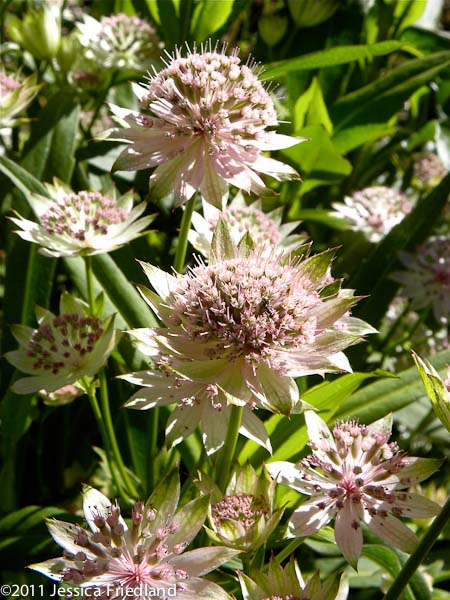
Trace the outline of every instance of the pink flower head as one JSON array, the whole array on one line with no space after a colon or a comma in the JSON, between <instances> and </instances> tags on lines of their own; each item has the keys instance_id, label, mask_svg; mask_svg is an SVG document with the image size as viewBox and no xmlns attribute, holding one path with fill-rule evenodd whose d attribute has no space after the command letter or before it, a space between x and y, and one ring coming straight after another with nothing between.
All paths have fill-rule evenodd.
<instances>
[{"instance_id":1,"label":"pink flower head","mask_svg":"<svg viewBox=\"0 0 450 600\"><path fill-rule=\"evenodd\" d=\"M418 188L428 188L436 186L443 177L448 173L448 169L444 165L438 155L432 152L427 152L417 156L414 162L413 169L414 178L413 181Z\"/></svg>"},{"instance_id":2,"label":"pink flower head","mask_svg":"<svg viewBox=\"0 0 450 600\"><path fill-rule=\"evenodd\" d=\"M390 436L390 425L387 421L366 426L353 421L337 423L331 433L326 424L317 414L307 410L305 414L312 453L296 466L287 462L276 462L266 465L269 473L281 483L311 497L293 513L289 526L291 535L300 537L312 535L335 517L335 534L336 542L347 561L354 567L361 553L363 540L361 526L362 521L386 542L408 553L414 551L417 541L415 534L400 521L398 517L427 518L434 516L441 508L435 502L406 490L433 473L440 464L439 460L408 457L403 454L395 443L387 443Z\"/></svg>"},{"instance_id":3,"label":"pink flower head","mask_svg":"<svg viewBox=\"0 0 450 600\"><path fill-rule=\"evenodd\" d=\"M17 75L14 77L0 69L0 129L14 127L28 120L17 116L18 114L24 111L34 98L42 86L42 84L36 84L37 78L35 74L22 81L17 79Z\"/></svg>"},{"instance_id":4,"label":"pink flower head","mask_svg":"<svg viewBox=\"0 0 450 600\"><path fill-rule=\"evenodd\" d=\"M41 245L40 253L50 257L92 255L113 251L138 236L143 229L153 220L154 215L138 218L145 210L147 204L143 202L133 207L133 193L129 192L118 198L115 193L106 196L98 192L83 191L75 193L61 181L55 179L53 185L45 183L49 196L30 194L28 200L38 218L39 224L19 216L10 219L21 228L16 233L23 239Z\"/></svg>"},{"instance_id":5,"label":"pink flower head","mask_svg":"<svg viewBox=\"0 0 450 600\"><path fill-rule=\"evenodd\" d=\"M412 205L406 195L386 186L372 186L356 192L350 197L344 198L344 203L333 203L334 215L343 218L348 221L350 229L362 232L370 242L377 243L395 226L403 220L404 216L411 211Z\"/></svg>"},{"instance_id":6,"label":"pink flower head","mask_svg":"<svg viewBox=\"0 0 450 600\"><path fill-rule=\"evenodd\" d=\"M249 234L253 243L263 253L271 254L276 247L290 252L308 240L305 233L291 235L291 232L302 222L296 221L282 224L283 207L280 207L266 214L262 209L260 199L247 206L242 194L238 193L227 207L221 211L203 200L203 216L194 211L192 218L193 229L189 231L189 240L197 251L201 252L204 256L209 257L213 234L219 219L223 219L227 225L234 243L238 245L244 236Z\"/></svg>"},{"instance_id":7,"label":"pink flower head","mask_svg":"<svg viewBox=\"0 0 450 600\"><path fill-rule=\"evenodd\" d=\"M176 512L179 496L178 474L171 473L164 479L146 503L137 502L133 508L130 528L122 517L119 506L110 502L103 494L92 488L87 488L84 494L84 513L91 532L74 524L53 520L47 523L52 538L64 549L64 556L29 566L35 570L54 580L81 588L90 587L92 595L110 600L131 597L141 600L157 597L163 598L176 597L182 600L211 599L230 600L225 591L214 583L201 579L202 575L213 570L234 556L236 551L222 547L199 548L187 552L183 552L199 531L206 515L209 498L203 497L192 501Z\"/></svg>"},{"instance_id":8,"label":"pink flower head","mask_svg":"<svg viewBox=\"0 0 450 600\"><path fill-rule=\"evenodd\" d=\"M210 45L199 52L196 48L184 58L178 48L166 63L166 68L150 77L149 84L134 87L144 114L112 106L113 111L123 128L106 132L109 139L129 143L113 167L118 170L138 170L157 167L150 179L150 191L157 199L174 191L177 204L185 203L198 189L209 203L221 207L228 194L228 183L248 192L263 194L268 191L258 173L268 174L279 180L298 178L297 173L289 166L263 155L263 151L289 147L303 140L265 130L277 125L278 121L272 99L257 77L261 69L252 60L242 65L236 49L227 56L225 44L221 51Z\"/></svg>"},{"instance_id":9,"label":"pink flower head","mask_svg":"<svg viewBox=\"0 0 450 600\"><path fill-rule=\"evenodd\" d=\"M450 311L450 240L446 236L432 237L416 249L416 253L400 252L399 258L407 270L393 273L390 278L402 284L402 295L412 300L411 309L421 309L428 306L432 306L436 320L447 324Z\"/></svg>"},{"instance_id":10,"label":"pink flower head","mask_svg":"<svg viewBox=\"0 0 450 600\"><path fill-rule=\"evenodd\" d=\"M260 407L277 413L290 414L304 410L294 377L352 369L341 350L360 341L362 335L375 331L366 323L347 315L357 300L350 290L327 290L334 279L328 274L332 251L307 258L294 259L287 255L263 257L257 252L238 250L229 236L225 225L221 220L213 240L210 265L199 264L185 275L174 277L148 264L143 264L144 270L158 295L144 288L141 292L167 328L136 330L129 332L141 343L141 349L153 358L159 369L132 374L124 378L146 387L131 398L128 405L137 408L149 408L156 403L182 403L186 431L191 433L204 409L212 418L211 401L227 416L224 409L232 402L249 408ZM161 399L164 373L169 373L170 394ZM253 420L246 423L254 437L261 435ZM215 437L224 439L225 431L217 431Z\"/></svg>"}]
</instances>

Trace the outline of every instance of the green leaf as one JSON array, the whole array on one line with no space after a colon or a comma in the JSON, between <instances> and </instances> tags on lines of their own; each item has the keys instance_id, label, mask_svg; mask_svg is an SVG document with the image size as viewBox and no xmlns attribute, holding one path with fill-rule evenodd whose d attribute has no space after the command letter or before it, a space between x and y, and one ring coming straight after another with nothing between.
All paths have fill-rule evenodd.
<instances>
[{"instance_id":1,"label":"green leaf","mask_svg":"<svg viewBox=\"0 0 450 600\"><path fill-rule=\"evenodd\" d=\"M397 379L388 379L375 382L363 388L354 394L343 403L337 412L337 418L352 417L357 416L362 423L370 423L415 401L424 395L423 386L418 372L415 366L399 373ZM446 364L450 362L450 350L446 350L435 355L430 361L435 369L443 376Z\"/></svg>"},{"instance_id":2,"label":"green leaf","mask_svg":"<svg viewBox=\"0 0 450 600\"><path fill-rule=\"evenodd\" d=\"M413 352L413 357L429 398L433 406L433 410L449 433L450 431L450 394L440 376L428 360L421 359L417 354Z\"/></svg>"},{"instance_id":3,"label":"green leaf","mask_svg":"<svg viewBox=\"0 0 450 600\"><path fill-rule=\"evenodd\" d=\"M350 287L356 288L359 294L368 294L369 297L356 312L357 316L369 321L374 327L378 326L399 285L389 280L390 274L400 266L398 258L398 250L412 250L426 238L440 220L441 212L447 204L450 191L450 173L441 182L429 195L421 199L414 208L372 251L361 263L356 273L350 281Z\"/></svg>"},{"instance_id":4,"label":"green leaf","mask_svg":"<svg viewBox=\"0 0 450 600\"><path fill-rule=\"evenodd\" d=\"M346 128L339 131L331 138L338 153L345 154L358 147L366 143L374 141L384 136L393 135L395 128L387 123L368 123Z\"/></svg>"},{"instance_id":5,"label":"green leaf","mask_svg":"<svg viewBox=\"0 0 450 600\"><path fill-rule=\"evenodd\" d=\"M279 415L274 415L265 421L265 426L270 437L274 452L271 460L288 460L295 461L300 455L308 440L304 419L303 415L294 415L289 418ZM373 377L374 373L355 373L342 376L331 382L324 382L310 389L301 396L302 400L315 407L326 421L331 419L344 401L368 378ZM254 442L247 441L239 454L240 462L250 461L254 467L260 466L263 462L269 458L268 453Z\"/></svg>"},{"instance_id":6,"label":"green leaf","mask_svg":"<svg viewBox=\"0 0 450 600\"><path fill-rule=\"evenodd\" d=\"M366 45L339 46L289 59L268 64L262 77L265 79L280 77L290 72L316 69L344 64L355 61L372 59L377 56L382 56L402 49L406 50L408 46L406 43L392 40Z\"/></svg>"},{"instance_id":7,"label":"green leaf","mask_svg":"<svg viewBox=\"0 0 450 600\"><path fill-rule=\"evenodd\" d=\"M195 40L200 42L205 40L225 25L233 10L234 0L222 0L219 2L212 2L209 0L202 0L195 8L191 23L191 32Z\"/></svg>"},{"instance_id":8,"label":"green leaf","mask_svg":"<svg viewBox=\"0 0 450 600\"><path fill-rule=\"evenodd\" d=\"M372 123L385 123L402 108L404 103L414 91L433 80L442 70L450 66L450 52L441 52L422 58L406 61L402 64L388 73L382 75L375 81L339 99L330 109L330 115L335 128L335 132L352 127L367 125L368 121Z\"/></svg>"},{"instance_id":9,"label":"green leaf","mask_svg":"<svg viewBox=\"0 0 450 600\"><path fill-rule=\"evenodd\" d=\"M330 211L318 208L316 209L301 209L296 211L292 215L295 219L299 219L306 222L310 221L324 224L334 229L341 230L347 230L349 227L348 222L340 218L333 215Z\"/></svg>"},{"instance_id":10,"label":"green leaf","mask_svg":"<svg viewBox=\"0 0 450 600\"><path fill-rule=\"evenodd\" d=\"M322 125L331 136L333 128L323 96L318 78L314 77L310 86L306 92L299 97L295 105L293 114L294 124L294 130L296 133L305 126L312 125Z\"/></svg>"},{"instance_id":11,"label":"green leaf","mask_svg":"<svg viewBox=\"0 0 450 600\"><path fill-rule=\"evenodd\" d=\"M378 545L364 545L363 547L362 556L369 559L380 567L393 579L397 576L401 568L401 564L399 559L394 550L384 546ZM402 593L404 600L416 600L409 587L407 587Z\"/></svg>"},{"instance_id":12,"label":"green leaf","mask_svg":"<svg viewBox=\"0 0 450 600\"><path fill-rule=\"evenodd\" d=\"M49 197L46 187L28 171L13 161L4 156L0 155L0 171L6 175L10 180L25 196L29 193L34 193Z\"/></svg>"},{"instance_id":13,"label":"green leaf","mask_svg":"<svg viewBox=\"0 0 450 600\"><path fill-rule=\"evenodd\" d=\"M319 185L329 185L340 182L342 179L351 173L352 169L351 163L341 156L335 148L329 135L323 126L317 125L305 127L298 132L299 135L309 138L307 142L282 151L282 154L290 159L299 170L304 180L301 185L301 191L303 194Z\"/></svg>"}]
</instances>

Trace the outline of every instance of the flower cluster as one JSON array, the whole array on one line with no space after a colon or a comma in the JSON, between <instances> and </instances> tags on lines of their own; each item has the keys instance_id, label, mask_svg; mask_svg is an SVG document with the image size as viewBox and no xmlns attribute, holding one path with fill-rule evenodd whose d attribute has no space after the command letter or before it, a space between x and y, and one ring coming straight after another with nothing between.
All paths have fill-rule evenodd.
<instances>
[{"instance_id":1,"label":"flower cluster","mask_svg":"<svg viewBox=\"0 0 450 600\"><path fill-rule=\"evenodd\" d=\"M406 552L411 553L417 545L417 536L397 517L426 518L434 516L441 508L435 502L406 490L433 473L440 464L440 460L407 457L399 449L396 443L388 443L390 432L389 418L382 422L366 426L353 421L338 423L331 433L326 424L317 414L307 410L305 414L312 453L296 466L287 462L273 462L266 466L270 474L283 484L311 497L293 512L289 525L291 535L303 537L315 533L335 517L335 534L336 542L347 561L355 566L362 550L363 540L361 526L362 521L382 539Z\"/></svg>"},{"instance_id":2,"label":"flower cluster","mask_svg":"<svg viewBox=\"0 0 450 600\"><path fill-rule=\"evenodd\" d=\"M406 195L388 187L382 186L372 186L356 192L350 197L345 197L344 203L332 203L335 210L335 216L343 218L348 222L351 230L362 232L370 242L377 243L396 225L402 221L405 215L411 211L412 205Z\"/></svg>"},{"instance_id":3,"label":"flower cluster","mask_svg":"<svg viewBox=\"0 0 450 600\"><path fill-rule=\"evenodd\" d=\"M243 190L260 194L268 192L258 173L266 173L280 180L296 178L297 174L291 167L263 155L261 151L285 148L303 141L266 130L278 123L272 99L257 77L258 67L253 63L241 64L237 49L227 56L224 46L221 52L216 48L199 52L195 49L183 58L178 48L165 68L150 78L147 86L133 86L144 114L112 106L113 111L123 128L110 130L105 134L112 140L129 143L113 167L118 170L137 170L157 167L150 179L152 197L163 197L174 191L177 202L183 203L199 190L208 202L221 208L228 194L228 183Z\"/></svg>"},{"instance_id":4,"label":"flower cluster","mask_svg":"<svg viewBox=\"0 0 450 600\"><path fill-rule=\"evenodd\" d=\"M83 191L75 194L71 189L60 181L54 180L53 184L46 184L48 196L29 193L28 201L39 219L40 224L19 216L10 219L22 229L15 232L24 239L42 246L40 252L47 256L67 256L92 255L111 251L134 239L154 219L153 215L138 218L144 211L146 206L144 202L133 207L133 195L131 191L116 200L115 194L109 198L100 193Z\"/></svg>"},{"instance_id":5,"label":"flower cluster","mask_svg":"<svg viewBox=\"0 0 450 600\"><path fill-rule=\"evenodd\" d=\"M268 213L263 212L260 199L247 206L240 192L225 209L221 211L203 200L203 216L194 211L192 218L193 229L189 231L189 240L196 250L205 256L209 258L213 234L217 223L221 218L227 225L233 241L237 246L247 233L251 238L253 243L260 251L270 255L276 248L291 251L308 240L306 234L289 235L301 223L297 221L282 224L282 206Z\"/></svg>"},{"instance_id":6,"label":"flower cluster","mask_svg":"<svg viewBox=\"0 0 450 600\"><path fill-rule=\"evenodd\" d=\"M92 488L87 488L84 494L84 514L91 531L70 523L54 520L48 522L49 531L53 538L64 550L64 556L29 566L34 570L44 574L52 579L77 587L89 587L96 590L106 600L114 600L129 595L142 600L166 593L167 597L172 596L174 589L179 599L229 600L229 596L218 585L200 578L234 556L237 551L222 547L198 548L192 551L184 552L201 527L206 515L208 498L204 497L192 501L176 512L179 496L178 475L171 473L161 483L146 503L136 502L133 509L130 529L122 517L119 506L110 502L104 495ZM132 593L136 590L140 590L139 594Z\"/></svg>"},{"instance_id":7,"label":"flower cluster","mask_svg":"<svg viewBox=\"0 0 450 600\"><path fill-rule=\"evenodd\" d=\"M446 236L433 237L417 248L415 253L405 252L400 252L399 257L406 270L393 273L390 277L402 285L401 294L412 300L411 309L421 309L432 305L435 320L447 324L450 311L450 241Z\"/></svg>"},{"instance_id":8,"label":"flower cluster","mask_svg":"<svg viewBox=\"0 0 450 600\"><path fill-rule=\"evenodd\" d=\"M40 89L42 85L36 85L36 76L32 75L21 82L19 80L3 71L0 71L0 129L13 127L22 123L27 120L18 116L29 105Z\"/></svg>"},{"instance_id":9,"label":"flower cluster","mask_svg":"<svg viewBox=\"0 0 450 600\"><path fill-rule=\"evenodd\" d=\"M438 155L432 152L428 152L417 156L413 165L413 171L414 181L417 186L425 189L436 186L439 182L448 172L448 171L443 164Z\"/></svg>"},{"instance_id":10,"label":"flower cluster","mask_svg":"<svg viewBox=\"0 0 450 600\"><path fill-rule=\"evenodd\" d=\"M115 347L117 335L114 329L114 317L110 317L102 324L98 318L86 315L86 307L82 301L74 298L67 293L63 293L60 302L60 315L56 316L48 310L37 307L36 312L39 327L35 329L22 325L14 325L11 331L21 346L19 350L8 352L5 358L20 370L33 376L17 380L12 387L13 391L20 394L27 394L42 390L49 393L74 383L83 377L94 376L107 359Z\"/></svg>"},{"instance_id":11,"label":"flower cluster","mask_svg":"<svg viewBox=\"0 0 450 600\"><path fill-rule=\"evenodd\" d=\"M135 408L149 408L158 404L179 403L168 425L169 432L176 426L177 436L171 443L177 443L192 432L200 417L205 428L205 417L209 422L208 429L215 429L213 451L222 445L226 431L220 426L229 418L225 408L229 403L245 406L247 416L255 406L279 413L290 414L304 410L294 378L314 373L334 372L351 369L343 350L375 330L366 323L348 315L350 309L357 301L350 290L328 289L333 280L329 273L332 251L297 260L286 255L261 258L257 251L247 255L233 244L225 224L221 221L217 227L210 263L192 268L186 275L174 277L148 264L143 264L144 271L157 294L144 288L141 293L167 328L134 330L129 333L140 342L140 349L154 360L159 369L134 373L123 378L145 387L134 395L126 405ZM246 433L267 447L267 440L246 416Z\"/></svg>"},{"instance_id":12,"label":"flower cluster","mask_svg":"<svg viewBox=\"0 0 450 600\"><path fill-rule=\"evenodd\" d=\"M114 68L141 71L148 69L157 59L161 46L160 41L152 25L147 21L136 16L131 16L121 13L108 16L103 16L99 21L88 15L84 15L84 22L78 23L79 37L79 42L85 49L86 58L93 60L104 68Z\"/></svg>"}]
</instances>

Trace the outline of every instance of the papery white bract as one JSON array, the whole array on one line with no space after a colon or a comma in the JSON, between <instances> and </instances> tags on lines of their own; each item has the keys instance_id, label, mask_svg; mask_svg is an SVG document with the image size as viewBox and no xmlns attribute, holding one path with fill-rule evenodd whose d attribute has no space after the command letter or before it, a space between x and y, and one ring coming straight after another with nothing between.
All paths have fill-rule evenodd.
<instances>
[{"instance_id":1,"label":"papery white bract","mask_svg":"<svg viewBox=\"0 0 450 600\"><path fill-rule=\"evenodd\" d=\"M393 273L390 278L402 284L401 295L411 299L411 309L421 309L431 305L436 320L447 324L450 312L450 239L445 236L433 237L417 248L415 253L405 252L399 252L399 257L406 270Z\"/></svg>"},{"instance_id":2,"label":"papery white bract","mask_svg":"<svg viewBox=\"0 0 450 600\"><path fill-rule=\"evenodd\" d=\"M38 323L37 329L22 325L12 325L12 333L22 347L18 350L6 353L7 360L20 370L32 376L15 381L12 388L15 393L28 394L43 390L48 394L66 386L75 383L81 378L95 375L106 361L116 345L118 333L114 329L114 315L102 323L98 318L87 315L87 306L81 301L64 292L60 301L60 315L56 316L48 310L37 307L36 312Z\"/></svg>"},{"instance_id":3,"label":"papery white bract","mask_svg":"<svg viewBox=\"0 0 450 600\"><path fill-rule=\"evenodd\" d=\"M209 257L214 230L219 220L224 219L234 242L237 246L242 239L248 232L254 244L263 253L272 254L275 247L289 251L307 241L307 234L301 234L291 235L292 231L301 223L297 221L282 224L282 218L283 208L281 207L267 213L262 212L261 200L257 200L248 206L245 201L242 194L238 193L227 207L221 211L207 202L203 201L203 216L195 211L192 216L192 223L193 227L189 232L189 240L196 250L202 253L205 257Z\"/></svg>"},{"instance_id":4,"label":"papery white bract","mask_svg":"<svg viewBox=\"0 0 450 600\"><path fill-rule=\"evenodd\" d=\"M349 197L345 197L344 203L333 203L332 205L335 210L334 215L346 220L352 230L362 232L370 242L377 243L396 225L402 221L405 215L411 211L412 205L405 194L385 186L372 186L356 192Z\"/></svg>"},{"instance_id":5,"label":"papery white bract","mask_svg":"<svg viewBox=\"0 0 450 600\"><path fill-rule=\"evenodd\" d=\"M195 47L184 58L178 49L168 58L166 68L151 76L148 84L133 87L144 112L140 113L115 106L111 107L122 127L104 133L109 139L129 144L114 164L115 170L139 170L157 167L150 179L150 192L154 198L160 198L174 191L176 203L181 204L190 198L199 189L206 201L221 208L228 195L228 185L232 184L240 189L262 195L268 191L258 173L266 173L279 180L299 178L294 169L261 153L266 150L276 150L294 145L304 140L265 130L278 124L272 99L257 77L260 68L250 61L242 65L236 49L229 55L210 46L199 51Z\"/></svg>"},{"instance_id":6,"label":"papery white bract","mask_svg":"<svg viewBox=\"0 0 450 600\"><path fill-rule=\"evenodd\" d=\"M160 484L146 503L136 502L133 509L130 528L121 515L120 508L94 488L85 488L83 504L85 517L91 531L74 524L55 520L48 520L48 528L53 538L64 550L64 556L33 565L28 567L54 580L79 588L89 588L92 596L100 597L105 600L112 600L128 597L144 600L156 597L175 597L181 600L230 600L228 594L216 584L200 578L236 555L236 551L222 547L199 548L187 552L183 552L199 531L206 516L208 497L202 497L190 502L177 511L179 492L178 474L170 473Z\"/></svg>"},{"instance_id":7,"label":"papery white bract","mask_svg":"<svg viewBox=\"0 0 450 600\"><path fill-rule=\"evenodd\" d=\"M177 443L194 430L200 418L205 432L205 418L214 441L208 451L216 451L223 443L226 430L223 426L228 417L229 403L245 406L243 425L247 435L268 448L268 439L263 426L250 410L257 407L284 414L302 412L304 407L294 378L305 375L352 370L342 350L361 340L362 336L375 331L369 324L348 315L350 309L358 300L350 290L340 290L328 272L333 252L328 252L302 259L283 254L262 257L259 253L238 250L227 233L226 225L221 221L218 226L209 265L200 264L185 275L172 276L151 265L143 263L144 270L156 292L141 288L142 295L167 327L156 329L140 329L129 332L138 342L140 349L152 359L157 368L123 376L128 380L144 387L129 400L127 406L140 409L175 402L179 405L171 416L170 426L177 429L177 437L171 443Z\"/></svg>"},{"instance_id":8,"label":"papery white bract","mask_svg":"<svg viewBox=\"0 0 450 600\"><path fill-rule=\"evenodd\" d=\"M93 255L112 251L127 243L139 235L154 219L154 215L138 218L144 211L147 204L143 202L133 207L133 193L129 192L117 199L114 192L110 197L97 192L83 191L75 194L65 183L55 179L53 184L45 184L49 197L30 193L28 200L39 220L39 224L19 216L10 218L20 229L15 232L23 239L41 245L40 253L52 257Z\"/></svg>"},{"instance_id":9,"label":"papery white bract","mask_svg":"<svg viewBox=\"0 0 450 600\"><path fill-rule=\"evenodd\" d=\"M361 526L362 521L388 544L395 546L408 553L413 552L418 541L416 535L397 517L428 518L434 516L441 509L435 502L407 490L433 473L441 465L439 460L408 457L403 454L395 443L388 443L390 428L388 420L367 426L351 421L337 423L331 433L324 421L312 411L307 411L305 415L312 454L301 460L298 466L288 462L274 462L266 465L267 470L278 482L311 497L302 504L292 515L289 525L290 535L300 537L312 535L334 518L336 542L347 561L354 567L361 553L363 541Z\"/></svg>"},{"instance_id":10,"label":"papery white bract","mask_svg":"<svg viewBox=\"0 0 450 600\"><path fill-rule=\"evenodd\" d=\"M101 17L100 21L88 15L83 15L84 22L77 24L79 32L79 41L85 50L86 58L93 60L104 68L114 68L141 71L142 72L149 68L159 56L161 44L154 28L149 22L134 15L130 16L123 13L119 13Z\"/></svg>"}]
</instances>

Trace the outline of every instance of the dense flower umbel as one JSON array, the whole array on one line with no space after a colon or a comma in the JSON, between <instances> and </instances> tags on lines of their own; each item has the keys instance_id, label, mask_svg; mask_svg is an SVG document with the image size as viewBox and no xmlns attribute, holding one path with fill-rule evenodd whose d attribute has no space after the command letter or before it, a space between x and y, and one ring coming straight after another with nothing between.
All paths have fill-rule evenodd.
<instances>
[{"instance_id":1,"label":"dense flower umbel","mask_svg":"<svg viewBox=\"0 0 450 600\"><path fill-rule=\"evenodd\" d=\"M348 221L351 230L362 232L370 242L377 243L396 225L402 221L405 215L411 211L412 206L406 195L388 187L382 186L373 186L356 192L350 197L344 198L344 203L332 203L335 210L335 216L341 217Z\"/></svg>"},{"instance_id":2,"label":"dense flower umbel","mask_svg":"<svg viewBox=\"0 0 450 600\"><path fill-rule=\"evenodd\" d=\"M21 82L10 75L7 75L4 71L0 71L0 128L8 128L16 126L27 120L23 118L17 117L31 102L41 87L41 85L36 85L36 76L32 75Z\"/></svg>"},{"instance_id":3,"label":"dense flower umbel","mask_svg":"<svg viewBox=\"0 0 450 600\"><path fill-rule=\"evenodd\" d=\"M257 77L258 67L252 62L242 65L236 49L229 55L210 47L199 52L195 49L184 58L177 49L163 70L151 77L147 85L133 87L145 114L112 106L113 111L123 128L105 132L110 139L130 143L113 166L119 170L139 170L159 166L150 178L150 191L156 199L175 191L176 202L181 204L199 190L208 202L221 207L228 194L228 183L244 190L262 194L268 192L258 173L266 173L279 180L298 178L297 173L289 166L262 155L263 150L275 150L292 146L302 140L266 131L267 127L277 126L278 122L272 99Z\"/></svg>"},{"instance_id":4,"label":"dense flower umbel","mask_svg":"<svg viewBox=\"0 0 450 600\"><path fill-rule=\"evenodd\" d=\"M420 309L431 306L437 321L447 323L450 312L450 238L443 236L432 238L417 248L415 254L404 252L399 252L399 258L407 270L393 273L390 278L402 284L401 294L412 300L411 309Z\"/></svg>"},{"instance_id":5,"label":"dense flower umbel","mask_svg":"<svg viewBox=\"0 0 450 600\"><path fill-rule=\"evenodd\" d=\"M417 156L414 162L413 169L413 183L420 188L428 188L436 186L444 176L448 173L448 169L445 168L438 155L432 152L428 152Z\"/></svg>"},{"instance_id":6,"label":"dense flower umbel","mask_svg":"<svg viewBox=\"0 0 450 600\"><path fill-rule=\"evenodd\" d=\"M133 207L133 196L132 191L117 199L114 193L110 198L98 192L83 191L74 194L69 187L55 179L53 185L45 184L50 197L32 194L27 199L41 223L36 223L20 216L10 219L22 229L15 232L25 240L36 243L43 247L38 251L46 256L56 257L65 256L93 255L112 251L134 239L153 220L154 215L138 218L144 211L146 204L143 202Z\"/></svg>"},{"instance_id":7,"label":"dense flower umbel","mask_svg":"<svg viewBox=\"0 0 450 600\"><path fill-rule=\"evenodd\" d=\"M90 587L92 595L110 600L122 598L128 596L141 600L157 597L167 600L171 597L187 600L230 600L225 591L214 583L201 579L201 576L215 569L235 555L235 550L219 547L201 548L184 552L201 527L206 515L208 498L200 498L188 503L176 513L179 496L178 475L170 474L157 488L146 504L138 501L133 508L130 529L122 518L117 504L113 504L97 490L88 487L84 494L84 514L92 532L73 524L52 520L47 524L53 538L65 550L63 558L55 558L29 567L55 580L79 587Z\"/></svg>"},{"instance_id":8,"label":"dense flower umbel","mask_svg":"<svg viewBox=\"0 0 450 600\"><path fill-rule=\"evenodd\" d=\"M309 410L305 415L312 453L296 466L287 462L274 462L266 466L269 472L279 482L311 497L294 512L289 523L290 533L294 536L308 536L314 534L335 516L335 534L336 542L347 561L355 566L362 549L361 522L365 522L378 536L388 543L410 554L415 548L417 539L414 533L400 521L397 517L427 518L436 514L440 507L433 501L405 490L430 475L439 467L440 460L406 457L395 443L388 443L390 428L389 420L367 426L351 421L336 424L332 434L323 420Z\"/></svg>"},{"instance_id":9,"label":"dense flower umbel","mask_svg":"<svg viewBox=\"0 0 450 600\"><path fill-rule=\"evenodd\" d=\"M247 464L234 470L224 495L212 480L205 475L201 475L198 485L202 491L211 494L211 503L209 511L209 518L210 528L205 528L214 543L222 544L245 551L257 551L267 540L278 524L283 514L283 510L273 511L273 505L275 493L275 483L270 479L265 471L258 477L252 466Z\"/></svg>"},{"instance_id":10,"label":"dense flower umbel","mask_svg":"<svg viewBox=\"0 0 450 600\"><path fill-rule=\"evenodd\" d=\"M49 393L74 383L82 377L95 375L105 362L115 347L117 334L114 330L114 316L101 323L97 317L86 316L86 304L64 292L60 301L60 315L56 316L48 310L37 307L36 312L39 327L35 329L22 325L12 325L12 333L20 344L21 349L6 353L7 360L20 370L33 376L17 380L12 387L13 391L20 394L27 394L42 390Z\"/></svg>"},{"instance_id":11,"label":"dense flower umbel","mask_svg":"<svg viewBox=\"0 0 450 600\"><path fill-rule=\"evenodd\" d=\"M130 332L140 343L142 351L152 358L160 370L132 373L124 378L146 387L134 395L127 404L134 408L149 408L157 404L180 403L182 409L172 414L171 426L187 435L192 432L201 416L203 427L209 418L208 431L216 430L214 434L216 442L211 451L220 447L225 433L223 425L228 416L224 409L231 403L247 406L243 423L248 435L267 445L251 409L258 407L285 414L301 412L303 407L294 378L308 374L352 370L342 350L360 340L361 336L375 331L364 322L348 316L348 311L357 301L350 290L338 290L338 281L332 291L328 286L333 281L328 271L333 252L326 252L309 258L293 259L288 255L263 257L256 251L248 255L233 244L224 223L220 221L213 241L210 265L199 264L185 275L172 276L151 265L143 263L144 271L158 294L143 288L142 294L161 320L167 324L167 328L134 330ZM170 393L164 395L165 375L169 371Z\"/></svg>"},{"instance_id":12,"label":"dense flower umbel","mask_svg":"<svg viewBox=\"0 0 450 600\"><path fill-rule=\"evenodd\" d=\"M287 251L292 250L307 240L306 234L290 235L293 230L299 225L299 221L282 224L282 218L283 208L281 207L268 213L262 211L260 199L247 206L241 193L238 193L227 208L221 211L203 200L203 217L195 211L192 216L193 229L189 231L189 240L196 250L202 253L205 257L209 257L213 232L220 218L227 223L233 242L237 245L245 235L249 233L255 246L265 253L271 254L276 246Z\"/></svg>"},{"instance_id":13,"label":"dense flower umbel","mask_svg":"<svg viewBox=\"0 0 450 600\"><path fill-rule=\"evenodd\" d=\"M292 558L284 569L274 558L271 558L267 575L257 570L252 574L252 578L240 572L239 577L244 600L334 600L339 590L339 581L340 577L336 574L327 579L324 583L320 582L319 572L315 573L305 585L296 562Z\"/></svg>"},{"instance_id":14,"label":"dense flower umbel","mask_svg":"<svg viewBox=\"0 0 450 600\"><path fill-rule=\"evenodd\" d=\"M142 71L147 70L158 57L161 45L158 36L150 23L136 16L131 16L121 13L103 17L99 21L88 15L83 15L84 22L76 24L80 32L79 41L86 50L86 57L96 61L104 68L115 68Z\"/></svg>"}]
</instances>

